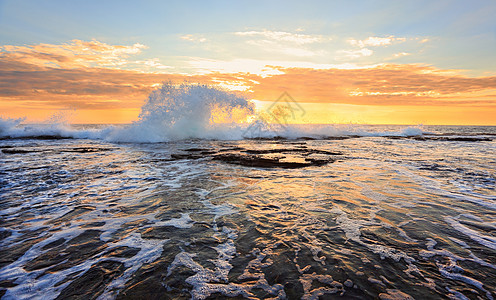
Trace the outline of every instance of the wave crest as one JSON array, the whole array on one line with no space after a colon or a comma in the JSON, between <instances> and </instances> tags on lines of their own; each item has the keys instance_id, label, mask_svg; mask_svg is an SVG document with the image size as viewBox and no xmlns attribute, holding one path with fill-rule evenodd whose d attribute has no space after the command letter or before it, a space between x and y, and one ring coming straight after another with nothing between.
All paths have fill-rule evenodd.
<instances>
[{"instance_id":1,"label":"wave crest","mask_svg":"<svg viewBox=\"0 0 496 300\"><path fill-rule=\"evenodd\" d=\"M152 92L143 106L138 121L122 129L117 129L110 134L107 140L123 142L162 142L174 140L198 138L205 139L240 139L242 131L248 121L254 117L255 111L254 105L245 98L236 94L205 85L184 83L180 85L175 85L171 83L164 83L162 87Z\"/></svg>"}]
</instances>

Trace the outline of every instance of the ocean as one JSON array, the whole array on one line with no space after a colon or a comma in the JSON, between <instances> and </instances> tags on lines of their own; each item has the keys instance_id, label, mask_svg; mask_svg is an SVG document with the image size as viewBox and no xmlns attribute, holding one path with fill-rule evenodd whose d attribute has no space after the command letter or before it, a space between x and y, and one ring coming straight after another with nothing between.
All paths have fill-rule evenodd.
<instances>
[{"instance_id":1,"label":"ocean","mask_svg":"<svg viewBox=\"0 0 496 300\"><path fill-rule=\"evenodd\" d=\"M221 125L207 128L205 121L210 116L190 118L200 113L185 104L176 110L172 121L170 104L166 104L162 103L142 114L141 121L127 126L104 126L22 125L20 120L2 120L0 127L0 294L4 299L219 299L227 298L282 299L495 299L496 290L496 127L480 126L306 125L281 124L276 128L258 122L232 127ZM244 106L243 99L225 102L234 107ZM253 131L253 123L266 126ZM177 118L177 111L184 112L184 118Z\"/></svg>"}]
</instances>

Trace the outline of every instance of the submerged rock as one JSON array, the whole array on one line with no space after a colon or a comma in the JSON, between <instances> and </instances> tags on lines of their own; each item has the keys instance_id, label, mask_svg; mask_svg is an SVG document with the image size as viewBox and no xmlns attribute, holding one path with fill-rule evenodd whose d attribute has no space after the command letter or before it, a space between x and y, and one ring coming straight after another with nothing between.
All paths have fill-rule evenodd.
<instances>
[{"instance_id":1,"label":"submerged rock","mask_svg":"<svg viewBox=\"0 0 496 300\"><path fill-rule=\"evenodd\" d=\"M72 281L67 287L63 289L57 299L96 299L104 290L106 285L123 273L125 269L124 264L120 262L109 260L99 262L93 266L81 276Z\"/></svg>"},{"instance_id":2,"label":"submerged rock","mask_svg":"<svg viewBox=\"0 0 496 300\"><path fill-rule=\"evenodd\" d=\"M413 139L423 141L428 141L426 140L433 141L453 141L470 142L491 141L494 139L488 137L472 136L456 136L452 137L442 136L415 136L417 137L413 137Z\"/></svg>"},{"instance_id":3,"label":"submerged rock","mask_svg":"<svg viewBox=\"0 0 496 300\"><path fill-rule=\"evenodd\" d=\"M255 155L226 154L220 154L213 157L213 160L217 160L231 164L234 164L251 167L272 168L285 168L290 169L306 167L311 166L321 166L335 161L332 159L311 159L305 158L305 160L300 162L296 161L284 161L279 158L266 158Z\"/></svg>"},{"instance_id":4,"label":"submerged rock","mask_svg":"<svg viewBox=\"0 0 496 300\"><path fill-rule=\"evenodd\" d=\"M22 148L15 148L10 146L8 147L2 147L1 152L5 154L18 154L37 153L41 152L46 153L61 153L65 152L80 153L91 153L107 151L113 150L110 148L84 147L79 147L63 149L56 150L50 149L46 149L34 147Z\"/></svg>"},{"instance_id":5,"label":"submerged rock","mask_svg":"<svg viewBox=\"0 0 496 300\"><path fill-rule=\"evenodd\" d=\"M211 150L199 148L193 148L182 150L189 153L173 153L170 157L170 161L187 159L194 160L205 158L209 158L213 160L231 164L235 164L243 166L261 168L280 168L291 169L315 166L322 166L335 161L334 156L339 155L343 153L324 150L308 148L305 143L298 142L297 147L291 148L287 147L283 148L269 149L247 149L239 147L233 148L223 148L216 150Z\"/></svg>"}]
</instances>

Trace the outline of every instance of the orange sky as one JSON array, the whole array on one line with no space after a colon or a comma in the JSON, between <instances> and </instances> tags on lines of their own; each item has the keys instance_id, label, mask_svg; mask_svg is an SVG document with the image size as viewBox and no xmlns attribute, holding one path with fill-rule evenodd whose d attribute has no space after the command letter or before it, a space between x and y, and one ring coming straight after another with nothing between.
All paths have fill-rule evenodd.
<instances>
[{"instance_id":1,"label":"orange sky","mask_svg":"<svg viewBox=\"0 0 496 300\"><path fill-rule=\"evenodd\" d=\"M288 92L306 111L305 115L293 122L318 123L419 124L457 124L496 125L496 75L470 76L463 70L445 70L422 64L406 64L384 63L360 66L342 64L325 66L302 65L297 67L266 65L260 70L237 72L222 70L192 73L169 72L156 61L153 71L142 67L154 65L154 60L133 61L134 67L120 67L129 63L131 57L146 49L145 45L135 44L130 46L112 45L96 41L88 42L76 40L65 44L43 44L19 46L0 45L0 116L13 118L27 117L27 121L40 121L59 111L67 111L72 115L70 121L74 123L128 123L136 120L140 108L150 91L162 82L170 80L179 83L186 81L216 84L233 90L242 90L248 98L256 100L257 106L262 109L274 101L284 92Z\"/></svg>"}]
</instances>

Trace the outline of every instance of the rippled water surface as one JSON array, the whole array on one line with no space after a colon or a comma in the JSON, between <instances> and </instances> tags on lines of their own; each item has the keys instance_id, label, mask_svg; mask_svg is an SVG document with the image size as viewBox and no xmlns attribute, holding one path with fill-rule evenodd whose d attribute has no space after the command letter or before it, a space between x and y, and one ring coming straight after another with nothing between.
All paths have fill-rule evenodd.
<instances>
[{"instance_id":1,"label":"rippled water surface","mask_svg":"<svg viewBox=\"0 0 496 300\"><path fill-rule=\"evenodd\" d=\"M52 140L30 139L7 139L0 141L0 291L1 299L131 298L155 299L184 298L204 299L228 297L298 299L338 298L357 299L403 299L416 298L495 299L496 291L496 145L494 128L484 128L486 135L473 141L471 128L432 128L435 138L379 137L357 137L321 140L257 140L223 141L191 140L171 143L137 144L112 143L96 140L66 139ZM299 161L326 154L327 164L298 168L254 167L213 159L219 153L243 154L248 150L262 152L282 160Z\"/></svg>"}]
</instances>

